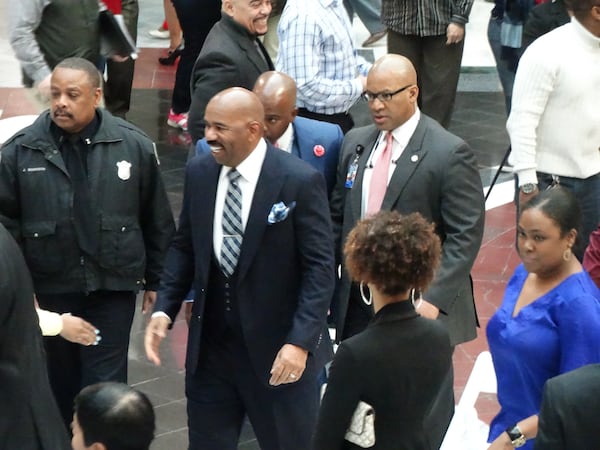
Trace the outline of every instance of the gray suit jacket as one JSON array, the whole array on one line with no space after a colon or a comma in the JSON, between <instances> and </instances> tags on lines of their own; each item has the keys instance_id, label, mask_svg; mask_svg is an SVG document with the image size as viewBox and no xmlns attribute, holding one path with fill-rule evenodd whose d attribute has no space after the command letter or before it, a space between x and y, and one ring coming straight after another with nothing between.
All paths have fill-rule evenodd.
<instances>
[{"instance_id":1,"label":"gray suit jacket","mask_svg":"<svg viewBox=\"0 0 600 450\"><path fill-rule=\"evenodd\" d=\"M382 204L382 210L395 210L403 214L418 212L434 224L442 242L442 258L434 280L422 297L440 309L440 320L447 325L452 345L475 339L478 322L475 308L470 271L480 247L483 233L485 209L482 186L475 157L468 145L461 139L447 131L431 118L422 114L419 124L397 163ZM331 208L336 244L336 262L342 263L342 248L349 232L361 217L362 181L366 164L380 132L371 125L350 131L344 139L336 183L331 199ZM349 299L351 281L347 273L343 270L333 309L336 313L337 336L341 338ZM353 186L346 189L345 184L349 166L358 155L358 170Z\"/></svg>"},{"instance_id":2,"label":"gray suit jacket","mask_svg":"<svg viewBox=\"0 0 600 450\"><path fill-rule=\"evenodd\" d=\"M545 383L542 405L540 410L538 432L535 442L535 450L583 450L600 448L600 429L597 424L600 413L600 363L585 366L550 379Z\"/></svg>"}]
</instances>

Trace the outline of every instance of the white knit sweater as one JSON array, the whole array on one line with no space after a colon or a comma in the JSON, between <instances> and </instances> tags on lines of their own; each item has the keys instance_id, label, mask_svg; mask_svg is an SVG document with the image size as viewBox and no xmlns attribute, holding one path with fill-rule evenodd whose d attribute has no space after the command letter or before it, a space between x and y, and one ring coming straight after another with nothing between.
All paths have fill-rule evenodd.
<instances>
[{"instance_id":1,"label":"white knit sweater","mask_svg":"<svg viewBox=\"0 0 600 450\"><path fill-rule=\"evenodd\" d=\"M527 183L537 183L536 170L545 173L584 179L600 172L600 38L592 34L574 18L570 23L556 29L537 39L526 51L520 61L516 75L512 99L512 109L507 124L513 151L509 160L518 176L520 186Z\"/></svg>"}]
</instances>

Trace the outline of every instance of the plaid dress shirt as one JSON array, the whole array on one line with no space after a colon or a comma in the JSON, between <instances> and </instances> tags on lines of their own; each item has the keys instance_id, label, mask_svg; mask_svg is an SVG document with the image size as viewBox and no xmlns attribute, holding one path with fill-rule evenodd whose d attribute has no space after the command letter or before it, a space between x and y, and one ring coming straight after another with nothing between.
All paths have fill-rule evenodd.
<instances>
[{"instance_id":1,"label":"plaid dress shirt","mask_svg":"<svg viewBox=\"0 0 600 450\"><path fill-rule=\"evenodd\" d=\"M369 63L357 55L354 48L351 25L341 0L287 0L278 26L279 45L276 69L287 74L295 80L298 88L297 105L313 112L324 114L346 113L359 98L362 92L362 83L355 78L360 74L366 75L370 67Z\"/></svg>"}]
</instances>

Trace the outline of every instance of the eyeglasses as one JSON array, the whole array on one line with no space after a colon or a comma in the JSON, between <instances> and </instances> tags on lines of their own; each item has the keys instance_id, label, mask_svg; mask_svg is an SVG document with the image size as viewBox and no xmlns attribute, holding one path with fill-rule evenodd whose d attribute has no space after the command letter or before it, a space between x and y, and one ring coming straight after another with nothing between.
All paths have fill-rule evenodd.
<instances>
[{"instance_id":1,"label":"eyeglasses","mask_svg":"<svg viewBox=\"0 0 600 450\"><path fill-rule=\"evenodd\" d=\"M398 94L402 92L412 86L414 84L409 84L395 91L390 93L386 92L374 93L367 91L362 94L363 98L368 102L372 102L376 99L382 102L387 102L391 100L393 96Z\"/></svg>"}]
</instances>

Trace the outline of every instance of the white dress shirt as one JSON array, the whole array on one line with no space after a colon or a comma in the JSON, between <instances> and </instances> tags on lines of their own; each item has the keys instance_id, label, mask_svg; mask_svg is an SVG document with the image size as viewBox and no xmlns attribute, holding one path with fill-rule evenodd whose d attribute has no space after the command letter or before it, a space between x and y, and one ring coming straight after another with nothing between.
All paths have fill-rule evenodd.
<instances>
[{"instance_id":1,"label":"white dress shirt","mask_svg":"<svg viewBox=\"0 0 600 450\"><path fill-rule=\"evenodd\" d=\"M266 154L266 142L262 138L256 147L236 168L241 175L238 181L242 196L242 229L245 229L249 215L255 190L261 170ZM224 165L220 172L216 193L213 223L213 246L216 257L220 264L223 237L222 222L223 209L227 192L229 185L229 180L227 175L233 168Z\"/></svg>"},{"instance_id":2,"label":"white dress shirt","mask_svg":"<svg viewBox=\"0 0 600 450\"><path fill-rule=\"evenodd\" d=\"M420 112L417 107L415 113L403 124L392 131L393 140L392 149L392 158L388 174L388 184L396 167L397 162L415 131L420 119ZM384 149L386 144L386 131L381 131L377 139L374 148L367 161L363 176L361 210L361 217L364 217L368 200L373 166L380 156Z\"/></svg>"},{"instance_id":3,"label":"white dress shirt","mask_svg":"<svg viewBox=\"0 0 600 450\"><path fill-rule=\"evenodd\" d=\"M292 123L290 122L287 128L283 134L277 140L277 147L289 153L292 151L292 146L294 138L294 131Z\"/></svg>"}]
</instances>

